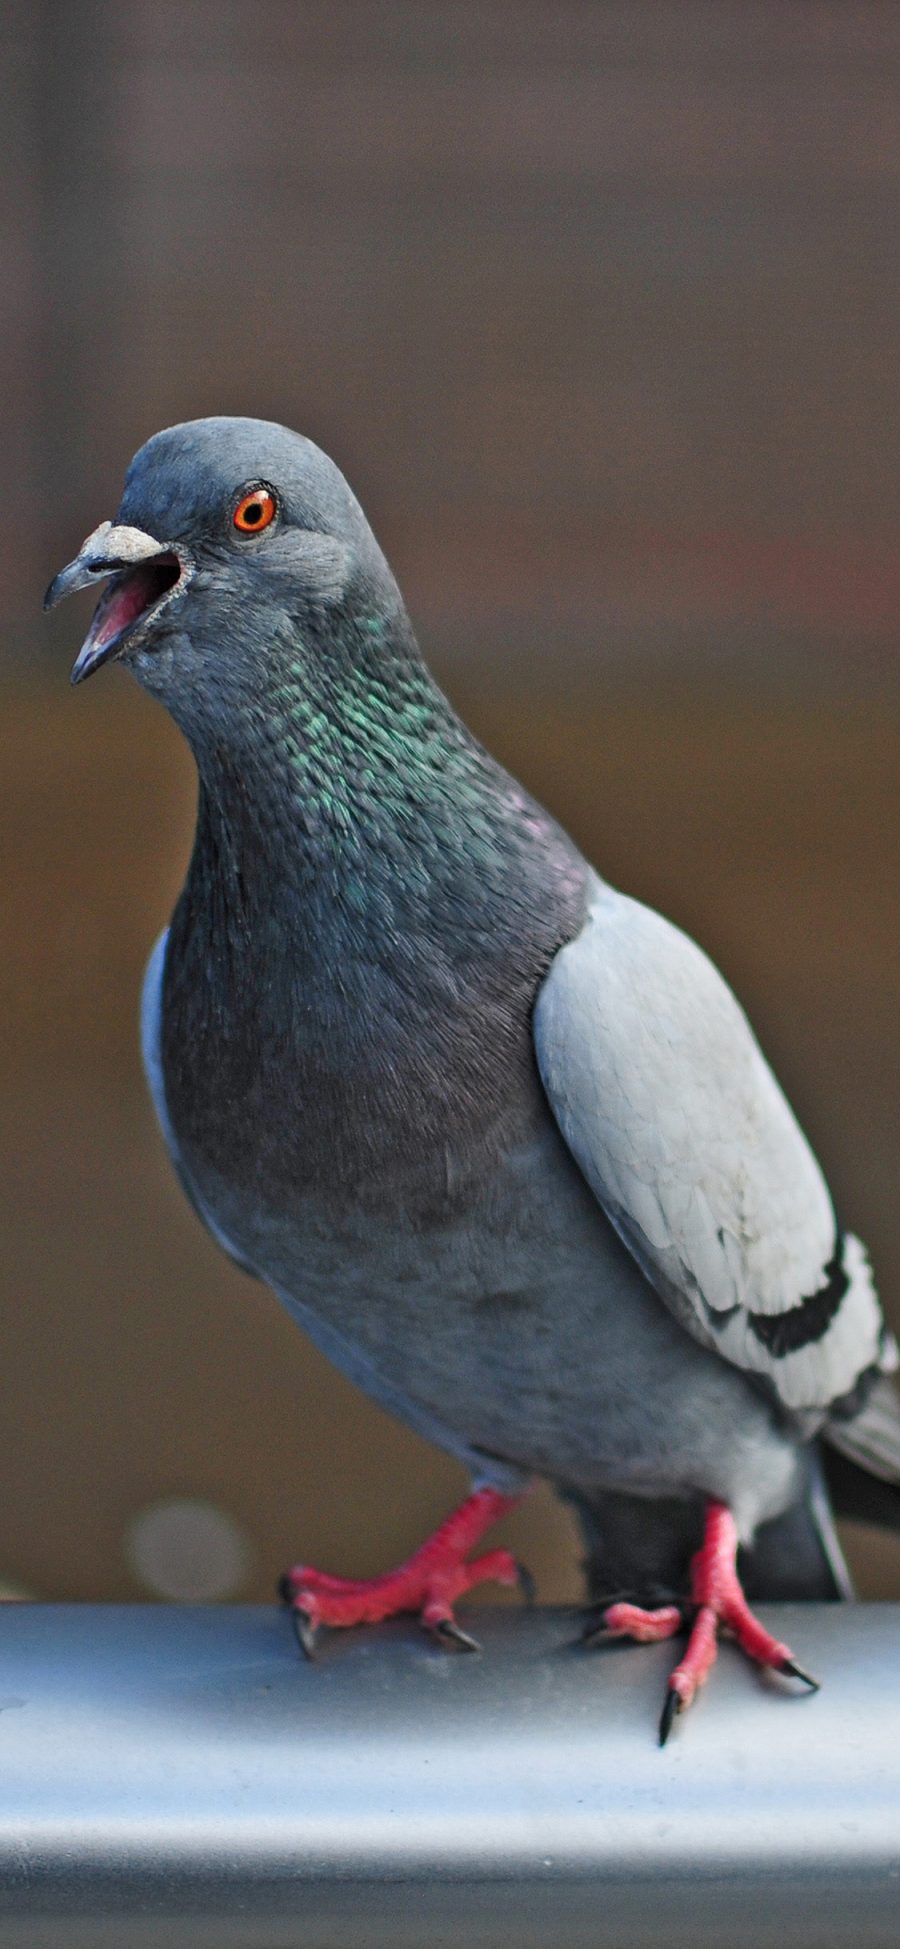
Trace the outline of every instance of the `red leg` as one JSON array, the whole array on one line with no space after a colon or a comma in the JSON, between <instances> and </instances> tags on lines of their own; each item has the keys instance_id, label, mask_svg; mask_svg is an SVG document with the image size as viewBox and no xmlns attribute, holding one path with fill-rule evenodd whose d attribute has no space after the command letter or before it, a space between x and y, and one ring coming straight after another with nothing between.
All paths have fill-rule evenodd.
<instances>
[{"instance_id":1,"label":"red leg","mask_svg":"<svg viewBox=\"0 0 900 1949\"><path fill-rule=\"evenodd\" d=\"M377 1622L399 1613L417 1612L423 1625L463 1649L478 1649L477 1642L459 1629L452 1610L457 1597L488 1579L528 1589L528 1575L507 1550L496 1549L467 1562L468 1556L488 1528L521 1500L484 1487L470 1495L418 1549L396 1569L376 1577L356 1580L339 1578L302 1565L290 1569L282 1580L281 1593L293 1612L298 1638L307 1655L312 1655L318 1625L347 1626L362 1622Z\"/></svg>"},{"instance_id":2,"label":"red leg","mask_svg":"<svg viewBox=\"0 0 900 1949\"><path fill-rule=\"evenodd\" d=\"M796 1663L789 1648L767 1632L750 1610L737 1575L738 1534L732 1513L724 1504L713 1502L708 1505L703 1544L691 1562L691 1584L694 1614L685 1653L671 1675L660 1723L660 1744L665 1744L676 1716L690 1704L715 1663L720 1629L728 1630L751 1659L784 1675L799 1678L815 1691L817 1682ZM672 1636L685 1621L680 1608L673 1605L647 1611L626 1602L609 1606L601 1621L600 1636L627 1636L644 1643Z\"/></svg>"}]
</instances>

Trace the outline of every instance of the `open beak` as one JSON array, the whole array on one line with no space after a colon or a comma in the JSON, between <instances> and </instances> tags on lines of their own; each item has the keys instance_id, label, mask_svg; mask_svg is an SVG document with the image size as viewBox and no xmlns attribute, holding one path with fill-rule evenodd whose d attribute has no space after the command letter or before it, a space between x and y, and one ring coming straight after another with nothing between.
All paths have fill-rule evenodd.
<instances>
[{"instance_id":1,"label":"open beak","mask_svg":"<svg viewBox=\"0 0 900 1949\"><path fill-rule=\"evenodd\" d=\"M123 650L138 624L157 612L185 575L185 566L176 550L138 529L105 521L86 539L77 557L54 578L44 595L44 610L50 609L67 596L108 577L113 577L99 602L88 633L72 671L70 680L76 684Z\"/></svg>"}]
</instances>

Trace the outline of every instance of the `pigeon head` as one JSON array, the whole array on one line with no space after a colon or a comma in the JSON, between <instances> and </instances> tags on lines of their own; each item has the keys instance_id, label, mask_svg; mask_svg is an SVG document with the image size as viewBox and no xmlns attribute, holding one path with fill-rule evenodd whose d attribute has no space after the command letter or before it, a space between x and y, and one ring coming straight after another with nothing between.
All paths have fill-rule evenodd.
<instances>
[{"instance_id":1,"label":"pigeon head","mask_svg":"<svg viewBox=\"0 0 900 1949\"><path fill-rule=\"evenodd\" d=\"M77 684L108 661L122 660L191 735L204 728L220 734L224 720L293 684L315 694L338 680L341 661L352 660L356 641L375 625L382 636L393 618L408 633L400 595L361 509L336 466L311 441L273 422L217 417L176 425L150 438L131 462L118 512L89 535L76 558L50 583L44 606L86 587L108 580L71 676Z\"/></svg>"}]
</instances>

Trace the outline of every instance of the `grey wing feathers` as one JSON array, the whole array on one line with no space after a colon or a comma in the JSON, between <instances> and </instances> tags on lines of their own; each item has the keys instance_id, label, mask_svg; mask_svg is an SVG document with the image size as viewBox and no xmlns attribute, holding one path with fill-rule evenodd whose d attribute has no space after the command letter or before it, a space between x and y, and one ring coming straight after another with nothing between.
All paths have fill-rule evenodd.
<instances>
[{"instance_id":1,"label":"grey wing feathers","mask_svg":"<svg viewBox=\"0 0 900 1949\"><path fill-rule=\"evenodd\" d=\"M168 934L167 929L162 932L151 951L142 986L140 1010L140 1032L143 1063L153 1105L170 1157L185 1195L215 1240L242 1270L255 1275L255 1270L229 1240L203 1206L189 1179L169 1115L165 1094L161 1045L163 980Z\"/></svg>"},{"instance_id":2,"label":"grey wing feathers","mask_svg":"<svg viewBox=\"0 0 900 1949\"><path fill-rule=\"evenodd\" d=\"M536 1002L534 1032L540 1076L563 1135L601 1204L659 1292L691 1333L739 1367L767 1377L786 1407L822 1416L832 1401L849 1393L863 1371L896 1364L896 1350L886 1331L863 1248L853 1236L839 1233L822 1173L729 988L701 950L661 916L598 882L582 933L557 955Z\"/></svg>"},{"instance_id":3,"label":"grey wing feathers","mask_svg":"<svg viewBox=\"0 0 900 1949\"><path fill-rule=\"evenodd\" d=\"M848 1416L838 1415L829 1424L826 1432L829 1443L863 1470L896 1487L900 1486L900 1406L894 1384L879 1377L869 1390L860 1409ZM893 1526L900 1527L900 1505L895 1505Z\"/></svg>"}]
</instances>

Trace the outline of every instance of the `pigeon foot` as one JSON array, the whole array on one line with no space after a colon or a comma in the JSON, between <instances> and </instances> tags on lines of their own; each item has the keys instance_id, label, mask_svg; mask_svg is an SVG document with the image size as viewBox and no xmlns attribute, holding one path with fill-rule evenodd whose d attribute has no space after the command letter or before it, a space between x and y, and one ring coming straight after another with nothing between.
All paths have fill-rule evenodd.
<instances>
[{"instance_id":1,"label":"pigeon foot","mask_svg":"<svg viewBox=\"0 0 900 1949\"><path fill-rule=\"evenodd\" d=\"M443 1524L400 1567L375 1577L355 1580L337 1577L301 1564L290 1569L281 1580L280 1594L291 1609L299 1644L307 1656L313 1656L319 1626L346 1627L361 1623L374 1623L402 1613L418 1613L422 1625L446 1645L473 1652L481 1648L456 1622L452 1606L461 1595L488 1579L520 1588L527 1597L533 1593L529 1575L507 1549L495 1549L467 1562L469 1553L493 1523L517 1505L518 1499L486 1488L475 1491L447 1517Z\"/></svg>"},{"instance_id":2,"label":"pigeon foot","mask_svg":"<svg viewBox=\"0 0 900 1949\"><path fill-rule=\"evenodd\" d=\"M818 1690L818 1681L797 1664L788 1646L774 1638L751 1612L740 1584L736 1567L738 1536L734 1518L726 1505L714 1502L708 1505L703 1545L691 1561L692 1610L688 1643L683 1656L671 1674L659 1727L659 1744L665 1745L676 1718L686 1710L709 1675L716 1658L720 1631L728 1631L751 1659L766 1668L800 1680L812 1690ZM680 1606L668 1605L652 1611L624 1602L611 1604L603 1614L598 1630L590 1635L594 1640L627 1637L639 1642L655 1642L673 1635L687 1622Z\"/></svg>"}]
</instances>

